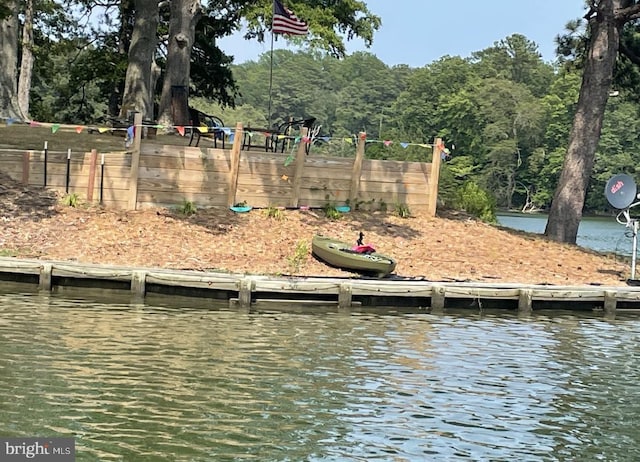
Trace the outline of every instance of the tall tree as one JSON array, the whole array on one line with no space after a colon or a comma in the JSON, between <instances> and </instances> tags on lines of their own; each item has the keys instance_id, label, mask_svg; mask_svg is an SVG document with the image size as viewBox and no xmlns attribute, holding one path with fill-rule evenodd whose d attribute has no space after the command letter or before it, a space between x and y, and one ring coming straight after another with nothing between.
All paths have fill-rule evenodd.
<instances>
[{"instance_id":1,"label":"tall tree","mask_svg":"<svg viewBox=\"0 0 640 462\"><path fill-rule=\"evenodd\" d=\"M124 117L131 110L141 112L144 118L154 119L153 107L155 83L157 79L157 74L153 72L155 62L154 58L156 49L157 41L156 37L159 19L158 0L135 0L134 4L135 12L135 21L128 54L128 65L125 80L123 98L120 115Z\"/></svg>"},{"instance_id":2,"label":"tall tree","mask_svg":"<svg viewBox=\"0 0 640 462\"><path fill-rule=\"evenodd\" d=\"M188 92L190 80L191 53L195 39L195 28L202 15L202 8L200 0L174 0L170 4L169 40L167 46L167 60L160 103L158 120L162 124L189 125L189 117L187 105Z\"/></svg>"},{"instance_id":3,"label":"tall tree","mask_svg":"<svg viewBox=\"0 0 640 462\"><path fill-rule=\"evenodd\" d=\"M21 112L18 104L17 93L18 38L19 34L18 8L18 4L17 0L5 0L4 5L11 12L5 18L0 21L0 55L2 58L2 64L0 67L0 116L6 118L25 118Z\"/></svg>"},{"instance_id":4,"label":"tall tree","mask_svg":"<svg viewBox=\"0 0 640 462\"><path fill-rule=\"evenodd\" d=\"M34 4L33 0L25 0L25 6L23 27L22 40L22 53L18 86L18 103L21 113L28 118L32 74L33 70L34 56L33 52L34 40L33 33L34 11Z\"/></svg>"},{"instance_id":5,"label":"tall tree","mask_svg":"<svg viewBox=\"0 0 640 462\"><path fill-rule=\"evenodd\" d=\"M560 179L553 198L545 233L550 238L557 241L575 244L590 177L593 169L596 150L599 142L604 114L609 94L620 41L620 31L627 22L637 19L640 15L640 5L634 0L590 0L589 10L585 17L588 21L590 38L585 60L581 87L566 154Z\"/></svg>"}]
</instances>

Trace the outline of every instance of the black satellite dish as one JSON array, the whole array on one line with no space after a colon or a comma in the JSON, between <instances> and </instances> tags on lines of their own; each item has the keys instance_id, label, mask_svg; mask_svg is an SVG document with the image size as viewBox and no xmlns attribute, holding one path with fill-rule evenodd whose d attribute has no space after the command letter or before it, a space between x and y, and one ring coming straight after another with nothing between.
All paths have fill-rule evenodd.
<instances>
[{"instance_id":1,"label":"black satellite dish","mask_svg":"<svg viewBox=\"0 0 640 462\"><path fill-rule=\"evenodd\" d=\"M610 205L617 209L626 209L637 199L637 187L633 178L626 174L618 174L609 179L605 188L605 195Z\"/></svg>"}]
</instances>

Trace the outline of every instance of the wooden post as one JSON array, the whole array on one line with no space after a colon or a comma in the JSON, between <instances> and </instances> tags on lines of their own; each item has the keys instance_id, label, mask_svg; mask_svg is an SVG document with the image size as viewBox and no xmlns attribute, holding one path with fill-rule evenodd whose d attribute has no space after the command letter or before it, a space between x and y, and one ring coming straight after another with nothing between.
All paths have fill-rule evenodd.
<instances>
[{"instance_id":1,"label":"wooden post","mask_svg":"<svg viewBox=\"0 0 640 462\"><path fill-rule=\"evenodd\" d=\"M228 196L227 200L229 208L235 204L235 202L239 173L239 167L241 150L243 138L243 125L241 122L237 122L235 130L233 145L231 150L230 167L228 186Z\"/></svg>"},{"instance_id":2,"label":"wooden post","mask_svg":"<svg viewBox=\"0 0 640 462\"><path fill-rule=\"evenodd\" d=\"M518 314L523 315L530 315L532 310L533 298L533 291L530 289L520 289L518 296Z\"/></svg>"},{"instance_id":3,"label":"wooden post","mask_svg":"<svg viewBox=\"0 0 640 462\"><path fill-rule=\"evenodd\" d=\"M87 190L87 201L92 203L95 184L95 179L97 167L97 150L92 148L90 155L90 165Z\"/></svg>"},{"instance_id":4,"label":"wooden post","mask_svg":"<svg viewBox=\"0 0 640 462\"><path fill-rule=\"evenodd\" d=\"M615 317L617 306L617 300L615 291L605 291L604 296L604 307L603 305L605 317L610 318Z\"/></svg>"},{"instance_id":5,"label":"wooden post","mask_svg":"<svg viewBox=\"0 0 640 462\"><path fill-rule=\"evenodd\" d=\"M29 173L30 165L31 151L27 151L23 153L22 166L22 184L27 185L29 184Z\"/></svg>"},{"instance_id":6,"label":"wooden post","mask_svg":"<svg viewBox=\"0 0 640 462\"><path fill-rule=\"evenodd\" d=\"M130 175L129 195L128 202L128 208L131 210L136 210L137 206L138 179L139 175L139 169L141 145L142 125L142 113L137 112L134 117L134 139L132 147L132 157Z\"/></svg>"},{"instance_id":7,"label":"wooden post","mask_svg":"<svg viewBox=\"0 0 640 462\"><path fill-rule=\"evenodd\" d=\"M45 263L40 267L39 282L39 289L45 291L50 291L52 288L52 269L53 267L51 263Z\"/></svg>"},{"instance_id":8,"label":"wooden post","mask_svg":"<svg viewBox=\"0 0 640 462\"><path fill-rule=\"evenodd\" d=\"M431 313L436 314L442 314L444 310L445 306L445 291L446 293L445 287L441 286L433 286L432 290L431 301Z\"/></svg>"},{"instance_id":9,"label":"wooden post","mask_svg":"<svg viewBox=\"0 0 640 462\"><path fill-rule=\"evenodd\" d=\"M352 304L352 285L348 281L344 283L340 284L338 298L338 307L342 309L350 308Z\"/></svg>"},{"instance_id":10,"label":"wooden post","mask_svg":"<svg viewBox=\"0 0 640 462\"><path fill-rule=\"evenodd\" d=\"M146 290L146 271L133 271L132 273L130 289L134 296L140 297L144 297Z\"/></svg>"},{"instance_id":11,"label":"wooden post","mask_svg":"<svg viewBox=\"0 0 640 462\"><path fill-rule=\"evenodd\" d=\"M252 292L255 287L255 281L249 277L242 279L239 283L239 299L238 301L240 308L246 309L251 307Z\"/></svg>"},{"instance_id":12,"label":"wooden post","mask_svg":"<svg viewBox=\"0 0 640 462\"><path fill-rule=\"evenodd\" d=\"M304 171L304 166L306 158L306 144L304 140L308 134L308 127L302 127L300 131L300 137L301 137L296 154L295 165L295 170L290 201L290 207L298 207L299 203L300 187L301 189L302 178Z\"/></svg>"},{"instance_id":13,"label":"wooden post","mask_svg":"<svg viewBox=\"0 0 640 462\"><path fill-rule=\"evenodd\" d=\"M354 163L352 169L352 173L349 200L353 207L356 203L360 186L360 182L366 142L366 133L360 132L358 137L358 141Z\"/></svg>"},{"instance_id":14,"label":"wooden post","mask_svg":"<svg viewBox=\"0 0 640 462\"><path fill-rule=\"evenodd\" d=\"M429 215L433 217L436 213L438 189L441 159L441 153L444 148L444 145L441 138L436 138L433 149L431 168L429 183L429 205L428 209Z\"/></svg>"}]
</instances>

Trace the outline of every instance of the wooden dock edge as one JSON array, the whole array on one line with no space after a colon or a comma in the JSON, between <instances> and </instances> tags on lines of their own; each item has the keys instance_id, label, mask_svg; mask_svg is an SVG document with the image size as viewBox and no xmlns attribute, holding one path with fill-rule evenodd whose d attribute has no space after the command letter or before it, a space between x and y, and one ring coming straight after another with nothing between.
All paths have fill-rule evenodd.
<instances>
[{"instance_id":1,"label":"wooden dock edge","mask_svg":"<svg viewBox=\"0 0 640 462\"><path fill-rule=\"evenodd\" d=\"M0 281L22 282L31 283L40 290L49 291L65 286L73 286L130 291L133 297L144 297L148 293L175 294L228 300L230 306L248 309L263 306L275 307L280 303L306 306L310 309L317 306L331 306L341 309L388 308L408 307L431 313L442 313L451 308L461 308L511 310L523 315L542 309L587 310L601 312L609 318L619 312L640 312L640 287L620 286L563 286L468 282L448 282L407 279L374 279L311 277L292 277L209 272L87 264L63 261L43 261L0 257Z\"/></svg>"}]
</instances>

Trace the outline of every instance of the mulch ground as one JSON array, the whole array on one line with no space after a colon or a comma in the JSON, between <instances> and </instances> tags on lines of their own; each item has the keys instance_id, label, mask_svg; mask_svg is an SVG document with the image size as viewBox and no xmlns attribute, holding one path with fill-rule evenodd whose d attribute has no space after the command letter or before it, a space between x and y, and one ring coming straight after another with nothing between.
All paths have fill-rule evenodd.
<instances>
[{"instance_id":1,"label":"mulch ground","mask_svg":"<svg viewBox=\"0 0 640 462\"><path fill-rule=\"evenodd\" d=\"M57 194L48 190L25 187L0 172L0 255L17 257L116 265L280 275L358 277L353 273L330 267L311 256L311 239L316 232L355 243L360 231L365 234L365 242L373 245L379 252L393 257L399 262L393 277L442 281L470 281L565 285L625 285L629 274L629 263L621 258L547 240L542 236L492 226L462 215L448 214L433 218L421 216L402 218L391 212L356 212L345 214L340 220L328 220L322 211L283 210L280 217L270 217L264 209L238 214L226 209L199 210L194 215L186 216L176 211L162 208L138 211L116 211L84 206L74 208L62 205Z\"/></svg>"}]
</instances>

